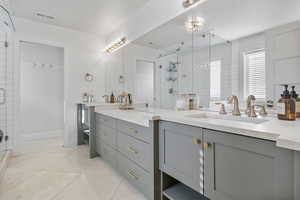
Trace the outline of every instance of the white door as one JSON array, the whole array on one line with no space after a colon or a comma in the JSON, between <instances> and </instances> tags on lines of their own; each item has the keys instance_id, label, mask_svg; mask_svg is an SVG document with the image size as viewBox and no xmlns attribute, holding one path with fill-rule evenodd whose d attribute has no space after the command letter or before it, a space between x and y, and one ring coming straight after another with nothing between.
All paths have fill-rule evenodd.
<instances>
[{"instance_id":1,"label":"white door","mask_svg":"<svg viewBox=\"0 0 300 200\"><path fill-rule=\"evenodd\" d=\"M137 103L147 103L151 105L153 105L154 97L154 64L153 62L143 61L137 61L136 64L136 70L135 89L135 97L134 101Z\"/></svg>"}]
</instances>

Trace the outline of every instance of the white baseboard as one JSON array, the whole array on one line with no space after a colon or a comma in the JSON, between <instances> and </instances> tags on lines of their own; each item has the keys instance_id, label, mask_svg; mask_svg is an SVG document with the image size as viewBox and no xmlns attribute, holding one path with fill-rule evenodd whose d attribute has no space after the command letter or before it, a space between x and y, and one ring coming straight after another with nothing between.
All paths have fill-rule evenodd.
<instances>
[{"instance_id":1,"label":"white baseboard","mask_svg":"<svg viewBox=\"0 0 300 200\"><path fill-rule=\"evenodd\" d=\"M55 131L50 131L40 132L25 134L21 135L21 142L24 143L32 141L45 139L58 137L62 137L64 132L63 130L53 130Z\"/></svg>"},{"instance_id":2,"label":"white baseboard","mask_svg":"<svg viewBox=\"0 0 300 200\"><path fill-rule=\"evenodd\" d=\"M5 174L8 164L9 157L10 155L10 151L6 151L4 156L0 161L0 182L1 182Z\"/></svg>"}]
</instances>

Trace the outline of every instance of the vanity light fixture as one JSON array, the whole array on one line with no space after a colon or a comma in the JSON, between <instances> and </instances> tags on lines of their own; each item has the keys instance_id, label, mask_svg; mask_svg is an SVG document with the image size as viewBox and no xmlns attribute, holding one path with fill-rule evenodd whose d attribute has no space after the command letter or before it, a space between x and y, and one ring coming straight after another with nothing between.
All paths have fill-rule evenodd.
<instances>
[{"instance_id":1,"label":"vanity light fixture","mask_svg":"<svg viewBox=\"0 0 300 200\"><path fill-rule=\"evenodd\" d=\"M192 6L193 6L193 7L198 5L206 1L207 0L184 0L182 5L183 5L184 8L188 8Z\"/></svg>"},{"instance_id":2,"label":"vanity light fixture","mask_svg":"<svg viewBox=\"0 0 300 200\"><path fill-rule=\"evenodd\" d=\"M189 18L188 20L185 24L186 30L189 32L197 32L201 31L202 28L204 24L205 20L203 18L196 16Z\"/></svg>"},{"instance_id":3,"label":"vanity light fixture","mask_svg":"<svg viewBox=\"0 0 300 200\"><path fill-rule=\"evenodd\" d=\"M126 37L124 37L122 38L117 40L113 42L104 49L104 52L111 53L115 51L125 45L127 41Z\"/></svg>"}]
</instances>

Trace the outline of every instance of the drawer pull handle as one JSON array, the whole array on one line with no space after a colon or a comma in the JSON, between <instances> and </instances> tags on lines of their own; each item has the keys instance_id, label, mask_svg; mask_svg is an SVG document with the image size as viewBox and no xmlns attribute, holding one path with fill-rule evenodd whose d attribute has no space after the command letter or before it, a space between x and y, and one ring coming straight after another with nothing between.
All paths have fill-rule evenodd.
<instances>
[{"instance_id":1,"label":"drawer pull handle","mask_svg":"<svg viewBox=\"0 0 300 200\"><path fill-rule=\"evenodd\" d=\"M128 170L128 175L132 178L136 180L140 179L139 178L137 175L136 176L134 172L130 170L129 172Z\"/></svg>"},{"instance_id":2,"label":"drawer pull handle","mask_svg":"<svg viewBox=\"0 0 300 200\"><path fill-rule=\"evenodd\" d=\"M136 149L132 147L128 147L128 151L132 152L133 153L138 154L139 153Z\"/></svg>"},{"instance_id":3,"label":"drawer pull handle","mask_svg":"<svg viewBox=\"0 0 300 200\"><path fill-rule=\"evenodd\" d=\"M203 142L199 139L193 139L193 143L197 145L201 144Z\"/></svg>"},{"instance_id":4,"label":"drawer pull handle","mask_svg":"<svg viewBox=\"0 0 300 200\"><path fill-rule=\"evenodd\" d=\"M138 134L138 131L133 128L129 128L130 130L137 134Z\"/></svg>"},{"instance_id":5,"label":"drawer pull handle","mask_svg":"<svg viewBox=\"0 0 300 200\"><path fill-rule=\"evenodd\" d=\"M212 144L208 142L204 142L203 145L204 149L207 149L211 147L212 145Z\"/></svg>"}]
</instances>

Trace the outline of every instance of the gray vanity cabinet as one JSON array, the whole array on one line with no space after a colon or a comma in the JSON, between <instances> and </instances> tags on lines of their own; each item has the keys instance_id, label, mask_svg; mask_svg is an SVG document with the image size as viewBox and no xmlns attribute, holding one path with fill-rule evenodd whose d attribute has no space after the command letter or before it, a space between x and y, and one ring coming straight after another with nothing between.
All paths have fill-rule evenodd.
<instances>
[{"instance_id":1,"label":"gray vanity cabinet","mask_svg":"<svg viewBox=\"0 0 300 200\"><path fill-rule=\"evenodd\" d=\"M202 129L178 124L161 121L160 124L160 134L159 138L160 152L160 169L180 181L184 183L195 190L203 194L203 152L201 143L202 139Z\"/></svg>"},{"instance_id":2,"label":"gray vanity cabinet","mask_svg":"<svg viewBox=\"0 0 300 200\"><path fill-rule=\"evenodd\" d=\"M149 121L149 127L146 127L100 114L96 114L96 151L103 159L119 172L131 183L138 189L145 194L146 197L150 200L159 200L160 179L158 167L158 150L157 146L158 134L158 121Z\"/></svg>"},{"instance_id":3,"label":"gray vanity cabinet","mask_svg":"<svg viewBox=\"0 0 300 200\"><path fill-rule=\"evenodd\" d=\"M276 147L274 142L267 141L209 130L204 130L203 139L205 143L204 154L204 195L213 200L293 200L293 152Z\"/></svg>"},{"instance_id":4,"label":"gray vanity cabinet","mask_svg":"<svg viewBox=\"0 0 300 200\"><path fill-rule=\"evenodd\" d=\"M227 133L188 126L171 122L161 121L160 126L159 142L160 148L160 169L165 173L202 194L211 200L293 200L294 184L293 152L289 150L276 147L275 142L268 141Z\"/></svg>"}]
</instances>

